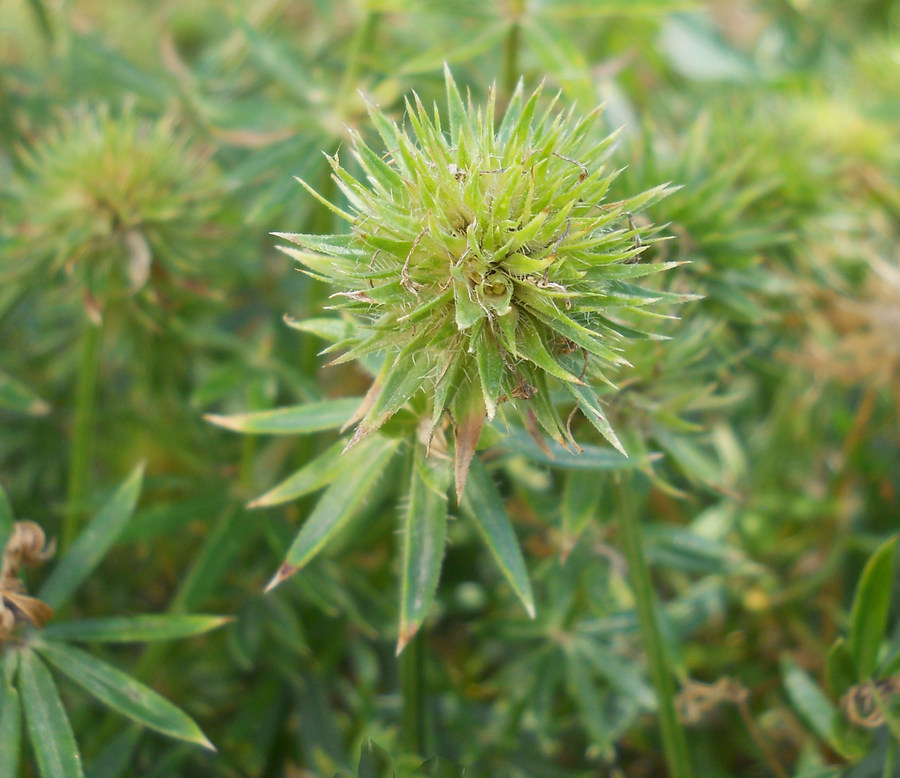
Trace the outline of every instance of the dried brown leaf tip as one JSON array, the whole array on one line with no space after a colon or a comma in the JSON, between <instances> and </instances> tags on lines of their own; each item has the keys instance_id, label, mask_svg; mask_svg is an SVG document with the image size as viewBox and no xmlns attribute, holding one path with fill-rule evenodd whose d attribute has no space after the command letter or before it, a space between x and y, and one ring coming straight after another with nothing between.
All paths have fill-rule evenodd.
<instances>
[{"instance_id":1,"label":"dried brown leaf tip","mask_svg":"<svg viewBox=\"0 0 900 778\"><path fill-rule=\"evenodd\" d=\"M53 616L53 610L41 601L26 594L19 572L22 567L33 567L40 566L55 554L55 541L47 542L45 533L39 525L33 521L23 520L15 523L3 553L2 566L0 570L0 642L6 639L20 624L27 623L41 627Z\"/></svg>"}]
</instances>

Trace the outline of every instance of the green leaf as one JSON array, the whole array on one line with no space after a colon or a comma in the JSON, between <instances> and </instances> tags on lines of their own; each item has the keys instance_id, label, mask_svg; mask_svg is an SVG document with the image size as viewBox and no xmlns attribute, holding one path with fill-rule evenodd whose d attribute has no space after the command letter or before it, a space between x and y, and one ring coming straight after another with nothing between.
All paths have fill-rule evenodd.
<instances>
[{"instance_id":1,"label":"green leaf","mask_svg":"<svg viewBox=\"0 0 900 778\"><path fill-rule=\"evenodd\" d=\"M417 446L412 469L412 479L404 521L404 536L401 581L401 610L397 654L399 654L418 630L433 601L439 578L445 548L448 505L446 490L449 485L450 474L443 462L436 462L434 466L440 469L435 478L426 472L432 466L426 460L421 446ZM438 480L437 484L431 485L430 480Z\"/></svg>"},{"instance_id":2,"label":"green leaf","mask_svg":"<svg viewBox=\"0 0 900 778\"><path fill-rule=\"evenodd\" d=\"M894 536L877 549L865 566L855 592L850 618L848 648L853 660L859 682L872 678L876 668L878 653L885 636L894 575L894 555L897 536Z\"/></svg>"},{"instance_id":3,"label":"green leaf","mask_svg":"<svg viewBox=\"0 0 900 778\"><path fill-rule=\"evenodd\" d=\"M639 468L647 465L647 460L634 456L627 458L618 452L611 449L588 445L580 445L581 451L577 453L568 451L554 441L546 441L550 456L526 434L517 432L504 437L497 446L513 454L521 455L534 462L559 468L583 470L619 470Z\"/></svg>"},{"instance_id":4,"label":"green leaf","mask_svg":"<svg viewBox=\"0 0 900 778\"><path fill-rule=\"evenodd\" d=\"M42 586L37 597L56 611L69 600L77 588L90 574L103 558L122 532L135 509L142 487L144 467L142 462L130 475L96 516L79 535L68 552Z\"/></svg>"},{"instance_id":5,"label":"green leaf","mask_svg":"<svg viewBox=\"0 0 900 778\"><path fill-rule=\"evenodd\" d=\"M383 473L400 444L400 440L378 437L371 447L356 449L347 456L355 455L352 481L343 479L331 484L322 496L293 542L279 570L267 586L266 591L270 590L305 566L340 529L345 525L364 503L379 476Z\"/></svg>"},{"instance_id":6,"label":"green leaf","mask_svg":"<svg viewBox=\"0 0 900 778\"><path fill-rule=\"evenodd\" d=\"M305 434L323 431L341 427L353 413L362 398L343 398L263 411L225 416L210 414L203 416L207 421L230 430L252 434Z\"/></svg>"},{"instance_id":7,"label":"green leaf","mask_svg":"<svg viewBox=\"0 0 900 778\"><path fill-rule=\"evenodd\" d=\"M591 738L593 746L605 756L611 754L612 744L606 719L603 709L603 700L593 679L590 666L577 651L567 651L565 655L565 664L569 690L580 712L580 719Z\"/></svg>"},{"instance_id":8,"label":"green leaf","mask_svg":"<svg viewBox=\"0 0 900 778\"><path fill-rule=\"evenodd\" d=\"M426 377L431 371L433 365L423 352L423 347L429 338L423 336L415 339L398 354L389 371L385 382L374 402L354 434L354 441L358 440L381 427L390 417L406 404L408 400L420 390Z\"/></svg>"},{"instance_id":9,"label":"green leaf","mask_svg":"<svg viewBox=\"0 0 900 778\"><path fill-rule=\"evenodd\" d=\"M597 510L605 482L595 471L574 471L566 475L561 504L562 524L562 558L565 559L574 547L579 537Z\"/></svg>"},{"instance_id":10,"label":"green leaf","mask_svg":"<svg viewBox=\"0 0 900 778\"><path fill-rule=\"evenodd\" d=\"M359 778L394 778L395 774L393 761L389 753L369 739L361 746L360 759L357 774Z\"/></svg>"},{"instance_id":11,"label":"green leaf","mask_svg":"<svg viewBox=\"0 0 900 778\"><path fill-rule=\"evenodd\" d=\"M0 483L0 556L5 549L13 528L14 518L11 505L6 492Z\"/></svg>"},{"instance_id":12,"label":"green leaf","mask_svg":"<svg viewBox=\"0 0 900 778\"><path fill-rule=\"evenodd\" d=\"M827 687L834 698L840 698L850 687L856 683L856 669L846 641L842 638L838 638L832 646L827 656L825 670L825 678Z\"/></svg>"},{"instance_id":13,"label":"green leaf","mask_svg":"<svg viewBox=\"0 0 900 778\"><path fill-rule=\"evenodd\" d=\"M347 458L341 456L347 440L339 440L289 477L261 496L249 503L247 507L252 509L279 505L292 501L322 488L330 483L341 473Z\"/></svg>"},{"instance_id":14,"label":"green leaf","mask_svg":"<svg viewBox=\"0 0 900 778\"><path fill-rule=\"evenodd\" d=\"M19 674L19 686L30 739L40 774L44 778L83 778L81 759L70 723L49 670L32 651L25 651L21 654Z\"/></svg>"},{"instance_id":15,"label":"green leaf","mask_svg":"<svg viewBox=\"0 0 900 778\"><path fill-rule=\"evenodd\" d=\"M806 671L786 656L781 662L782 681L786 692L792 704L803 719L818 736L837 752L848 758L853 755L848 753L839 739L835 737L834 725L840 715L837 709Z\"/></svg>"},{"instance_id":16,"label":"green leaf","mask_svg":"<svg viewBox=\"0 0 900 778\"><path fill-rule=\"evenodd\" d=\"M233 617L209 615L154 614L129 617L114 617L70 622L52 623L46 626L41 633L42 638L50 640L61 640L118 643L148 642L177 639L198 635L220 627L230 622Z\"/></svg>"},{"instance_id":17,"label":"green leaf","mask_svg":"<svg viewBox=\"0 0 900 778\"><path fill-rule=\"evenodd\" d=\"M127 772L131 762L132 756L140 740L143 728L135 724L131 724L114 737L87 765L85 771L88 778L121 778Z\"/></svg>"},{"instance_id":18,"label":"green leaf","mask_svg":"<svg viewBox=\"0 0 900 778\"><path fill-rule=\"evenodd\" d=\"M9 651L3 658L3 676L0 680L0 776L17 776L18 765L21 746L21 711L19 694L13 683L13 677L15 673L18 656L17 652Z\"/></svg>"},{"instance_id":19,"label":"green leaf","mask_svg":"<svg viewBox=\"0 0 900 778\"><path fill-rule=\"evenodd\" d=\"M24 384L0 371L0 408L35 416L43 415L49 412L51 407Z\"/></svg>"},{"instance_id":20,"label":"green leaf","mask_svg":"<svg viewBox=\"0 0 900 778\"><path fill-rule=\"evenodd\" d=\"M571 393L579 408L587 419L603 437L617 449L622 455L628 457L626 452L607 419L597 398L589 387L566 383L565 387Z\"/></svg>"},{"instance_id":21,"label":"green leaf","mask_svg":"<svg viewBox=\"0 0 900 778\"><path fill-rule=\"evenodd\" d=\"M231 570L235 557L245 548L250 536L257 531L251 516L244 511L229 506L222 513L211 529L202 547L192 560L188 572L182 577L179 589L172 600L170 607L170 611L183 613L194 609L214 591L227 573Z\"/></svg>"},{"instance_id":22,"label":"green leaf","mask_svg":"<svg viewBox=\"0 0 900 778\"><path fill-rule=\"evenodd\" d=\"M462 499L462 507L467 516L472 520L498 564L502 572L523 604L530 617L534 618L535 609L531 587L522 553L509 518L506 513L501 497L490 475L478 457L471 461L467 488Z\"/></svg>"},{"instance_id":23,"label":"green leaf","mask_svg":"<svg viewBox=\"0 0 900 778\"><path fill-rule=\"evenodd\" d=\"M35 648L58 669L99 700L128 718L168 736L215 750L210 742L190 717L166 699L121 671L79 649L59 643L40 642Z\"/></svg>"}]
</instances>

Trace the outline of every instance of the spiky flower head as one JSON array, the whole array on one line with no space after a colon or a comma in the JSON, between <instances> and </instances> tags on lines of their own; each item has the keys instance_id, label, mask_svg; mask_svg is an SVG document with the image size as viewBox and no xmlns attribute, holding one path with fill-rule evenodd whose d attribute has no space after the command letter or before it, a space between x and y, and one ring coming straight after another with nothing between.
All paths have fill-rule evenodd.
<instances>
[{"instance_id":1,"label":"spiky flower head","mask_svg":"<svg viewBox=\"0 0 900 778\"><path fill-rule=\"evenodd\" d=\"M131 296L157 277L196 272L195 254L209 233L218 189L207 153L197 148L168 120L146 120L129 105L116 115L105 107L91 109L82 107L64 115L58 125L48 129L20 153L20 174L13 180L10 193L18 213L9 267L3 268L4 275L22 279L64 271L73 284L101 305L113 296Z\"/></svg>"},{"instance_id":2,"label":"spiky flower head","mask_svg":"<svg viewBox=\"0 0 900 778\"><path fill-rule=\"evenodd\" d=\"M551 396L551 386L558 382L601 433L616 447L621 447L588 383L628 364L622 352L623 338L643 334L634 327L634 313L659 297L633 282L674 264L640 262L648 232L642 237L630 215L665 193L665 185L613 203L605 199L615 172L607 165L615 136L597 137L599 109L582 118L558 108L556 98L541 110L541 89L526 97L520 84L497 125L493 93L482 110L463 100L448 70L446 126L436 108L430 115L416 96L407 106L408 129L395 123L373 107L370 115L387 150L382 156L355 134L351 150L363 176L355 178L336 156L330 159L334 178L350 205L347 212L307 189L352 226L348 235L278 234L301 248L283 248L312 275L335 285L334 308L343 312L347 335L330 350L348 349L335 363L385 353L383 364L353 422L358 422L351 444L376 430L421 390L430 398L431 435L448 416L454 425L457 490L460 494L485 418L492 419L502 405L514 407L537 440L541 429L563 445L576 445Z\"/></svg>"}]
</instances>

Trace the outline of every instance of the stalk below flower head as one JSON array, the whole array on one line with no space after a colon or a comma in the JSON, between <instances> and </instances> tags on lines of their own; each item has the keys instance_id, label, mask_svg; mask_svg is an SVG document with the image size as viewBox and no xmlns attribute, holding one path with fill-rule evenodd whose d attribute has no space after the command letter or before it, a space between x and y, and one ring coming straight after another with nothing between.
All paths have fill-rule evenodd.
<instances>
[{"instance_id":1,"label":"stalk below flower head","mask_svg":"<svg viewBox=\"0 0 900 778\"><path fill-rule=\"evenodd\" d=\"M363 177L354 177L335 156L330 158L334 178L350 205L346 212L300 181L312 194L351 225L349 235L276 234L300 247L281 247L313 276L337 287L333 308L344 314L346 336L325 351L346 350L332 365L384 353L383 365L350 424L357 423L350 446L377 430L421 390L429 396L431 435L449 418L454 428L457 495L462 495L468 469L484 424L504 405L515 408L528 431L544 446L541 431L565 447L578 448L551 395L551 385L559 383L596 429L617 449L623 450L589 383L594 379L610 383L607 373L628 364L622 352L625 337L654 337L635 326L634 313L664 296L636 284L636 280L679 263L641 263L650 230L642 236L631 215L666 193L666 184L616 202L603 201L616 172L607 165L616 134L597 139L598 109L582 118L558 108L558 96L540 111L541 88L526 98L521 81L497 125L493 90L484 110L463 99L448 69L446 127L436 107L430 116L416 94L406 113L409 129L390 120L376 107L370 107L371 118L388 152L381 156L355 133L351 149Z\"/></svg>"}]
</instances>

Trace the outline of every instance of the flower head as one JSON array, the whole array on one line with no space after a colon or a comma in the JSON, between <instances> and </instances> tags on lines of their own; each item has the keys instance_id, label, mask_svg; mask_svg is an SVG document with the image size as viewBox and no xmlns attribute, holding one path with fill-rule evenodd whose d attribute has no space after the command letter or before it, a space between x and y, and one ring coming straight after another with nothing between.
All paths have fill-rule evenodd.
<instances>
[{"instance_id":1,"label":"flower head","mask_svg":"<svg viewBox=\"0 0 900 778\"><path fill-rule=\"evenodd\" d=\"M352 225L349 235L279 234L299 247L284 249L314 276L335 285L334 308L343 312L347 335L331 349L348 349L335 363L384 352L384 363L354 421L358 423L351 445L377 429L422 389L430 399L431 435L448 416L454 424L457 491L461 490L485 419L492 419L502 405L513 406L538 440L541 429L563 445L576 446L550 395L551 384L558 382L598 429L617 449L621 447L588 383L627 363L622 351L623 338L641 334L634 325L632 313L660 297L633 282L675 263L650 264L639 261L647 242L630 215L665 193L664 185L624 200L604 201L615 172L607 164L615 136L596 138L597 110L583 118L559 110L555 99L540 111L540 89L526 99L520 84L498 125L492 94L484 111L463 100L448 71L446 126L436 108L431 116L416 97L407 107L408 131L373 108L370 115L388 151L383 157L355 134L352 151L362 175L358 179L335 157L331 158L334 178L350 204L347 212L310 191Z\"/></svg>"},{"instance_id":2,"label":"flower head","mask_svg":"<svg viewBox=\"0 0 900 778\"><path fill-rule=\"evenodd\" d=\"M64 270L77 286L99 302L123 293L129 296L146 286L156 274L192 272L193 254L210 227L216 189L207 154L190 145L187 138L167 120L142 120L130 106L116 116L103 107L94 110L82 108L65 115L59 125L46 131L20 155L21 173L12 183L12 193L22 213L14 235L19 248L11 253L15 266L6 271L15 277Z\"/></svg>"}]
</instances>

